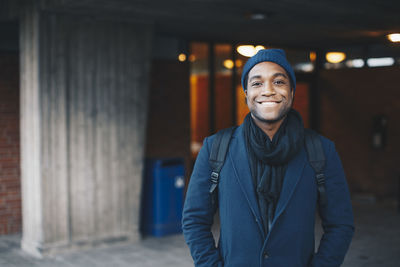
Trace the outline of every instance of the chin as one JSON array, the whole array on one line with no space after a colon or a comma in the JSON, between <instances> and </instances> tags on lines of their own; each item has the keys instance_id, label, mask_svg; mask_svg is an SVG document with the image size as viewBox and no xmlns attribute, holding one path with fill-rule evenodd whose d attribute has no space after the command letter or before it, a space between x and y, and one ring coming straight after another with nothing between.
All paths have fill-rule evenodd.
<instances>
[{"instance_id":1,"label":"chin","mask_svg":"<svg viewBox=\"0 0 400 267\"><path fill-rule=\"evenodd\" d=\"M267 114L258 112L251 112L254 118L259 121L265 123L272 124L282 120L286 116L288 112L275 112Z\"/></svg>"},{"instance_id":2,"label":"chin","mask_svg":"<svg viewBox=\"0 0 400 267\"><path fill-rule=\"evenodd\" d=\"M282 119L282 117L277 115L266 115L254 113L252 113L254 118L259 121L265 123L274 123Z\"/></svg>"}]
</instances>

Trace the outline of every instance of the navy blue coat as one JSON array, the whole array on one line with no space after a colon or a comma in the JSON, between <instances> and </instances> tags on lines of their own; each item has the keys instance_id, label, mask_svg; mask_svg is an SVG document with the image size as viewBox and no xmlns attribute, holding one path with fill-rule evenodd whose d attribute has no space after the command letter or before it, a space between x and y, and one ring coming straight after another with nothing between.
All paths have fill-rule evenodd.
<instances>
[{"instance_id":1,"label":"navy blue coat","mask_svg":"<svg viewBox=\"0 0 400 267\"><path fill-rule=\"evenodd\" d=\"M263 229L262 221L251 176L243 133L243 126L239 126L236 130L232 138L224 165L221 171L218 189L218 207L212 206L209 190L211 184L210 177L211 171L208 160L214 136L206 138L196 161L187 192L182 219L184 236L189 247L196 266L213 266L244 267L269 266L273 267L340 266L348 249L354 230L353 215L349 192L341 162L332 142L321 136L323 146L327 162L325 171L327 204L325 208L319 210L324 231L318 251L314 253L314 229L318 195L315 174L307 159L305 147L289 162L284 179L281 193L270 232L266 235ZM219 208L220 224L220 239L216 248L211 229L216 208Z\"/></svg>"}]
</instances>

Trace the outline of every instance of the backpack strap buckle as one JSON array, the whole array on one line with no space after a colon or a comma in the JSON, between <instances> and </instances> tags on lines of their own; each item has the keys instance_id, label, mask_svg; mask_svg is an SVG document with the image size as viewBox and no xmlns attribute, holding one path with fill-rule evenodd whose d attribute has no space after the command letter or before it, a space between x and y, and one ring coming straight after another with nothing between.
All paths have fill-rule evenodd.
<instances>
[{"instance_id":1,"label":"backpack strap buckle","mask_svg":"<svg viewBox=\"0 0 400 267\"><path fill-rule=\"evenodd\" d=\"M325 175L323 173L320 173L316 174L316 176L317 183L320 187L320 185L324 185L325 183Z\"/></svg>"},{"instance_id":2,"label":"backpack strap buckle","mask_svg":"<svg viewBox=\"0 0 400 267\"><path fill-rule=\"evenodd\" d=\"M218 173L213 171L211 174L211 178L210 178L212 183L209 191L210 195L211 193L212 195L215 190L218 184L219 176L219 174Z\"/></svg>"},{"instance_id":3,"label":"backpack strap buckle","mask_svg":"<svg viewBox=\"0 0 400 267\"><path fill-rule=\"evenodd\" d=\"M219 183L218 182L219 177L219 173L212 171L211 176L211 181L215 184Z\"/></svg>"}]
</instances>

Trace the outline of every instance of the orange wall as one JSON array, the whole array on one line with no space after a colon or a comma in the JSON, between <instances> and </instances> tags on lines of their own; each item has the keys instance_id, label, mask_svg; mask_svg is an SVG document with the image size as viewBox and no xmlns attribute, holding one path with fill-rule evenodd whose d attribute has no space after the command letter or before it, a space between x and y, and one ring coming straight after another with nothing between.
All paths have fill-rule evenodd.
<instances>
[{"instance_id":1,"label":"orange wall","mask_svg":"<svg viewBox=\"0 0 400 267\"><path fill-rule=\"evenodd\" d=\"M208 100L209 96L208 87L208 75L191 75L190 80L190 102L191 134L191 142L202 142L205 137L209 135L209 109Z\"/></svg>"}]
</instances>

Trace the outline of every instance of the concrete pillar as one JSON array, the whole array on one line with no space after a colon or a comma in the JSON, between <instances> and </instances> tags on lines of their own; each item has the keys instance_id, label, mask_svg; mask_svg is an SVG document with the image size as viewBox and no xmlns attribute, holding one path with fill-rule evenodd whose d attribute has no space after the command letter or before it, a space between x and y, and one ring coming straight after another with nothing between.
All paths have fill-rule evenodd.
<instances>
[{"instance_id":1,"label":"concrete pillar","mask_svg":"<svg viewBox=\"0 0 400 267\"><path fill-rule=\"evenodd\" d=\"M119 240L134 240L138 238L140 196L145 138L148 90L148 72L150 63L151 41L153 30L151 24L120 21L101 20L43 11L33 5L26 8L21 17L20 25L21 77L21 164L23 215L23 228L22 249L34 255L39 256L79 246L89 246L103 242Z\"/></svg>"}]
</instances>

